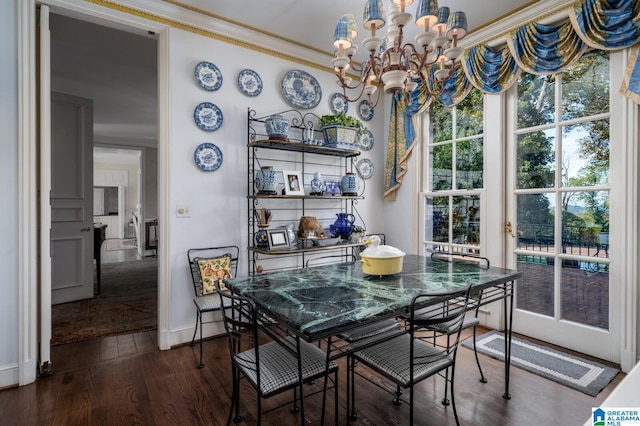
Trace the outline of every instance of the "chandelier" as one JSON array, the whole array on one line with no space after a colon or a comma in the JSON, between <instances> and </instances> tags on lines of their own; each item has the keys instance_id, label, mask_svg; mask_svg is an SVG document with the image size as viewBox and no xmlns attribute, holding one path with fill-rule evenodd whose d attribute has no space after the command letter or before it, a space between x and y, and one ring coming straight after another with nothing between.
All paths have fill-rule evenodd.
<instances>
[{"instance_id":1,"label":"chandelier","mask_svg":"<svg viewBox=\"0 0 640 426\"><path fill-rule=\"evenodd\" d=\"M389 25L384 39L376 35L376 31L384 27L386 23L381 0L366 0L363 17L363 26L371 35L363 40L363 44L369 53L369 58L360 64L353 58L357 50L354 40L357 36L356 24L353 15L347 13L341 17L336 27L333 45L337 49L333 64L338 79L337 84L342 87L344 97L350 102L356 102L365 95L370 105L375 108L380 98L378 86L381 82L385 92L393 94L400 93L407 96L417 88L419 83L429 94L436 95L442 93L445 82L452 77L457 62L465 49L456 45L467 34L467 22L465 13L460 11L451 13L448 7L438 7L438 0L419 0L415 24L423 30L415 38L415 46L411 43L403 43L404 28L413 18L412 14L405 11L405 6L411 5L414 0L393 0L388 15ZM356 81L346 75L349 69L358 74L360 78ZM377 95L374 102L373 96L377 91Z\"/></svg>"}]
</instances>

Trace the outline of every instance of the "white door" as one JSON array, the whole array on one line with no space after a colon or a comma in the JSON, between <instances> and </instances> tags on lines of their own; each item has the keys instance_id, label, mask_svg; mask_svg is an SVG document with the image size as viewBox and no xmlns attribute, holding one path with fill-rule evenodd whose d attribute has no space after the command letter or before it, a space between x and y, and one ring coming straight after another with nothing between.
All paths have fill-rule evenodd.
<instances>
[{"instance_id":1,"label":"white door","mask_svg":"<svg viewBox=\"0 0 640 426\"><path fill-rule=\"evenodd\" d=\"M51 245L52 279L52 304L56 304L93 297L94 291L93 276L93 100L56 93L52 93L51 104Z\"/></svg>"},{"instance_id":2,"label":"white door","mask_svg":"<svg viewBox=\"0 0 640 426\"><path fill-rule=\"evenodd\" d=\"M622 114L616 114L616 105L620 104L617 87L610 77L616 74L615 56L605 51L586 56L563 73L552 76L537 76L524 74L510 94L510 122L508 150L509 166L507 200L508 266L523 271L523 277L518 281L513 327L516 332L614 362L620 362L620 316L615 307L620 305L620 280L616 279L623 263L623 254L618 250L610 250L609 239L615 245L616 225L614 220L622 210L621 201L613 187L626 185L619 172L623 141L619 132Z\"/></svg>"}]
</instances>

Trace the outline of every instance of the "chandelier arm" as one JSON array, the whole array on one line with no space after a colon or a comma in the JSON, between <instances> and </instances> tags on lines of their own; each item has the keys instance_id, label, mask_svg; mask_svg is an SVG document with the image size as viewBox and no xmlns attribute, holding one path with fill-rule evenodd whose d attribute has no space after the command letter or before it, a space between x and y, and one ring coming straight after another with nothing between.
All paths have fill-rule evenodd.
<instances>
[{"instance_id":1,"label":"chandelier arm","mask_svg":"<svg viewBox=\"0 0 640 426\"><path fill-rule=\"evenodd\" d=\"M361 65L354 61L352 57L349 57L349 65L352 70L358 73L361 73L363 69L363 68Z\"/></svg>"},{"instance_id":2,"label":"chandelier arm","mask_svg":"<svg viewBox=\"0 0 640 426\"><path fill-rule=\"evenodd\" d=\"M349 89L358 89L358 86L360 86L359 93L357 94L359 95L354 98L348 96L346 90L347 90L347 86L343 86L343 95L348 102L355 102L359 100L362 96L364 92L364 85L359 85L355 87L351 88L350 86Z\"/></svg>"}]
</instances>

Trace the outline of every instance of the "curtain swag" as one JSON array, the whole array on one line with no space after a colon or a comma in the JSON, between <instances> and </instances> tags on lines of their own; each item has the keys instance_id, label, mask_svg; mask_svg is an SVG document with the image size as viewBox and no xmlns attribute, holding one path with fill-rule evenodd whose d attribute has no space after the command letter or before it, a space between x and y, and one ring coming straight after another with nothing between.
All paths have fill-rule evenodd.
<instances>
[{"instance_id":1,"label":"curtain swag","mask_svg":"<svg viewBox=\"0 0 640 426\"><path fill-rule=\"evenodd\" d=\"M522 70L531 74L546 75L560 72L574 63L590 48L616 50L632 47L640 41L640 0L582 0L569 7L567 18L556 25L544 25L537 23L529 23L513 30L506 37L506 45L495 47L484 45L473 46L465 51L462 67L455 70L454 78L447 81L441 94L435 97L426 95L424 88L418 88L410 103L394 98L392 104L384 186L384 197L389 200L395 200L395 192L401 186L402 177L407 171L407 161L416 141L413 116L435 100L446 106L454 106L465 98L473 87L491 95L508 90L517 80ZM620 92L640 104L640 60L637 49L631 51L628 68Z\"/></svg>"}]
</instances>

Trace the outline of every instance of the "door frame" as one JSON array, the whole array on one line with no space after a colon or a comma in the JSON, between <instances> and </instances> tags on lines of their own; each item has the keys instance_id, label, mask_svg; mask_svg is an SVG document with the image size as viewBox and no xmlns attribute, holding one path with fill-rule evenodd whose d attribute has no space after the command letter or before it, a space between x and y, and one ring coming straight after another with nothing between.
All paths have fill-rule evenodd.
<instances>
[{"instance_id":1,"label":"door frame","mask_svg":"<svg viewBox=\"0 0 640 426\"><path fill-rule=\"evenodd\" d=\"M158 252L158 345L160 349L169 349L170 277L168 220L170 216L168 201L168 187L169 165L168 157L169 129L169 26L85 2L78 4L62 0L25 0L17 5L19 54L18 61L18 130L19 162L18 183L19 203L18 278L20 284L18 310L18 384L23 385L34 382L41 367L52 368L47 352L41 354L40 347L50 346L50 333L42 332L51 321L51 309L46 307L47 303L40 301L39 294L50 293L51 283L50 276L41 276L42 271L34 260L40 257L39 244L48 247L47 231L40 232L38 177L40 173L38 162L39 148L39 132L38 71L50 72L50 67L41 67L37 60L38 40L37 6L44 5L52 7L56 13L122 30L143 33L151 31L157 34L158 64L158 194L159 240L162 246ZM42 322L38 321L43 313Z\"/></svg>"}]
</instances>

